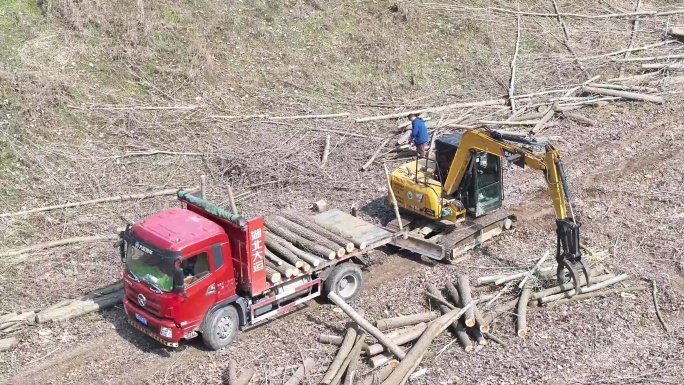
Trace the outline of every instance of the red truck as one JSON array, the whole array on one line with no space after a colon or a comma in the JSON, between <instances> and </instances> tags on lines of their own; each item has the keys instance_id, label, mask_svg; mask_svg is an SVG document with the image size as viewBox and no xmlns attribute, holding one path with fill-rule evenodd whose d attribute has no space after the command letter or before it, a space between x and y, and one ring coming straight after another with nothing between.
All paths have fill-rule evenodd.
<instances>
[{"instance_id":1,"label":"red truck","mask_svg":"<svg viewBox=\"0 0 684 385\"><path fill-rule=\"evenodd\" d=\"M247 220L205 200L201 191L191 193L180 190L177 195L182 207L167 209L126 227L117 243L122 261L125 265L123 276L125 296L123 302L128 323L166 346L178 347L179 341L201 335L205 345L212 350L222 349L235 339L240 328L251 326L294 309L297 305L333 291L347 302L357 297L363 284L363 275L360 267L363 263L362 253L393 241L398 235L335 209L318 214L316 218L351 234L368 244L365 250L355 249L339 258L327 260L303 275L287 277L273 285L266 280L265 238L266 234L263 216Z\"/></svg>"}]
</instances>

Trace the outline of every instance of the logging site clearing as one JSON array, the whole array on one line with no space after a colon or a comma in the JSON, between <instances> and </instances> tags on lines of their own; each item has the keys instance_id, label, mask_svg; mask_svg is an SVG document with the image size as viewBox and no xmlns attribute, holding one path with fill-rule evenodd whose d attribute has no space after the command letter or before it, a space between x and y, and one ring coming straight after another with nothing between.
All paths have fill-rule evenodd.
<instances>
[{"instance_id":1,"label":"logging site clearing","mask_svg":"<svg viewBox=\"0 0 684 385\"><path fill-rule=\"evenodd\" d=\"M677 0L419 1L131 1L5 0L0 7L0 277L0 381L4 384L645 384L684 384L684 152L678 144L684 137L684 4ZM473 141L509 146L494 150L503 205L498 218L504 227L474 235L473 247L446 252L448 262L430 255L432 244L447 245L431 224L410 221L412 191L393 198L399 170L419 184L416 146L410 143L409 113L419 113L430 134L429 160L438 157L440 147ZM137 255L162 256L162 250L133 240L133 231L172 231L176 214L197 225L183 234L203 241L200 228L225 243L205 246L214 259L204 267L208 277L224 274L239 294L215 303L191 287L200 287L199 259L190 266L169 248L158 261L170 261L166 280L140 281L131 270ZM557 283L557 238L582 255L590 281L580 272L575 282ZM192 328L177 320L181 305L202 298L206 306ZM570 207L566 217L582 221L578 244L560 224L563 198ZM225 295L223 282L207 287L206 294ZM553 162L532 164L543 157L560 156L558 176ZM354 279L337 288L343 265ZM467 175L483 180L474 157ZM264 240L261 261L248 257ZM172 330L147 324L164 318ZM231 335L225 348L212 335ZM286 304L303 287L307 296ZM425 186L430 165L423 159Z\"/></svg>"}]
</instances>

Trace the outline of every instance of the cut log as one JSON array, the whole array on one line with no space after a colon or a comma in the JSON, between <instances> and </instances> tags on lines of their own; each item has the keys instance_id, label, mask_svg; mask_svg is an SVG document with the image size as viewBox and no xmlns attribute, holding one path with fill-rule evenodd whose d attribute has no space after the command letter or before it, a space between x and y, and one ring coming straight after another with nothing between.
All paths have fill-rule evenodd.
<instances>
[{"instance_id":1,"label":"cut log","mask_svg":"<svg viewBox=\"0 0 684 385\"><path fill-rule=\"evenodd\" d=\"M325 334L321 334L318 339L320 343L336 345L336 346L340 346L344 340L344 337L337 336Z\"/></svg>"},{"instance_id":2,"label":"cut log","mask_svg":"<svg viewBox=\"0 0 684 385\"><path fill-rule=\"evenodd\" d=\"M18 339L14 337L4 339L0 339L0 352L9 350L16 346L19 343Z\"/></svg>"},{"instance_id":3,"label":"cut log","mask_svg":"<svg viewBox=\"0 0 684 385\"><path fill-rule=\"evenodd\" d=\"M526 321L528 302L529 302L532 286L531 282L527 282L524 286L522 290L518 301L517 308L517 324L516 322L517 333L519 337L526 337L528 332L527 327Z\"/></svg>"},{"instance_id":4,"label":"cut log","mask_svg":"<svg viewBox=\"0 0 684 385\"><path fill-rule=\"evenodd\" d=\"M579 114L567 112L563 112L563 114L562 115L569 119L579 123L587 125L592 126L596 124L596 121L593 120L585 117L585 116Z\"/></svg>"},{"instance_id":5,"label":"cut log","mask_svg":"<svg viewBox=\"0 0 684 385\"><path fill-rule=\"evenodd\" d=\"M574 285L571 283L567 283L560 286L556 286L534 293L532 293L530 299L534 300L573 289ZM590 279L592 283L602 282L615 276L612 274L608 274L597 276L593 276L596 272L592 270L590 273ZM586 285L586 280L583 274L580 278L580 286Z\"/></svg>"},{"instance_id":6,"label":"cut log","mask_svg":"<svg viewBox=\"0 0 684 385\"><path fill-rule=\"evenodd\" d=\"M316 267L324 262L324 260L306 251L300 249L295 246L291 243L281 237L269 232L268 234L271 238L293 254L298 258L304 261L305 265L307 263Z\"/></svg>"},{"instance_id":7,"label":"cut log","mask_svg":"<svg viewBox=\"0 0 684 385\"><path fill-rule=\"evenodd\" d=\"M360 250L366 249L366 243L358 240L354 238L351 234L346 233L343 231L318 220L314 217L304 217L312 221L321 227L337 235L342 237L347 240L351 241L354 245L354 246Z\"/></svg>"},{"instance_id":8,"label":"cut log","mask_svg":"<svg viewBox=\"0 0 684 385\"><path fill-rule=\"evenodd\" d=\"M356 342L353 347L351 351L343 364L347 371L340 370L334 379L333 382L334 385L340 385L342 377L345 372L344 377L344 385L352 385L354 382L354 380L357 376L356 370L362 348L365 344L364 342L365 336L365 332L361 329L357 338Z\"/></svg>"},{"instance_id":9,"label":"cut log","mask_svg":"<svg viewBox=\"0 0 684 385\"><path fill-rule=\"evenodd\" d=\"M591 83L587 85L591 87L613 89L617 90L634 91L639 91L643 92L656 93L660 91L655 88L651 87L647 87L631 85L611 84L601 84Z\"/></svg>"},{"instance_id":10,"label":"cut log","mask_svg":"<svg viewBox=\"0 0 684 385\"><path fill-rule=\"evenodd\" d=\"M320 213L326 211L327 209L327 204L325 200L320 200L314 203L314 209L318 212Z\"/></svg>"},{"instance_id":11,"label":"cut log","mask_svg":"<svg viewBox=\"0 0 684 385\"><path fill-rule=\"evenodd\" d=\"M498 280L502 278L508 277L510 275L504 274L497 274L497 275L481 277L477 279L478 285L486 285L484 284L494 283ZM523 134L524 137L527 134Z\"/></svg>"},{"instance_id":12,"label":"cut log","mask_svg":"<svg viewBox=\"0 0 684 385\"><path fill-rule=\"evenodd\" d=\"M326 136L323 153L321 163L321 168L325 167L330 151L330 134L326 134Z\"/></svg>"},{"instance_id":13,"label":"cut log","mask_svg":"<svg viewBox=\"0 0 684 385\"><path fill-rule=\"evenodd\" d=\"M326 259L334 259L337 252L325 247L314 243L306 239L283 227L278 223L268 218L264 218L264 223L270 232L274 233L296 246L315 255L319 256Z\"/></svg>"},{"instance_id":14,"label":"cut log","mask_svg":"<svg viewBox=\"0 0 684 385\"><path fill-rule=\"evenodd\" d=\"M491 324L493 320L502 314L507 313L514 309L518 303L518 299L514 299L510 301L495 308L488 312L483 321L487 324Z\"/></svg>"},{"instance_id":15,"label":"cut log","mask_svg":"<svg viewBox=\"0 0 684 385\"><path fill-rule=\"evenodd\" d=\"M399 359L403 359L406 354L403 350L388 338L379 330L369 322L362 317L350 306L346 302L333 292L330 292L327 297L334 303L353 320L359 324L363 329L374 337Z\"/></svg>"},{"instance_id":16,"label":"cut log","mask_svg":"<svg viewBox=\"0 0 684 385\"><path fill-rule=\"evenodd\" d=\"M680 39L684 39L684 28L680 27L672 27L667 30L667 34L673 37Z\"/></svg>"},{"instance_id":17,"label":"cut log","mask_svg":"<svg viewBox=\"0 0 684 385\"><path fill-rule=\"evenodd\" d=\"M547 305L548 307L552 307L570 302L575 301L591 298L605 296L611 294L616 294L626 292L630 292L643 291L649 289L645 286L635 286L637 287L615 288L616 289L601 290L588 293L575 295L569 298L565 298L552 302Z\"/></svg>"},{"instance_id":18,"label":"cut log","mask_svg":"<svg viewBox=\"0 0 684 385\"><path fill-rule=\"evenodd\" d=\"M282 259L278 257L269 250L266 250L266 251L265 255L267 260L271 262L272 264L277 266L281 266L285 263Z\"/></svg>"},{"instance_id":19,"label":"cut log","mask_svg":"<svg viewBox=\"0 0 684 385\"><path fill-rule=\"evenodd\" d=\"M380 144L370 158L361 168L362 172L368 170L380 152L386 145L389 141L391 139L386 139Z\"/></svg>"},{"instance_id":20,"label":"cut log","mask_svg":"<svg viewBox=\"0 0 684 385\"><path fill-rule=\"evenodd\" d=\"M228 385L235 385L237 382L237 364L235 360L231 359L230 361L229 359L228 372Z\"/></svg>"},{"instance_id":21,"label":"cut log","mask_svg":"<svg viewBox=\"0 0 684 385\"><path fill-rule=\"evenodd\" d=\"M276 254L281 258L297 268L301 268L304 264L304 262L288 249L284 247L274 239L273 240L273 235L266 232L265 243L267 247L267 253L270 252Z\"/></svg>"},{"instance_id":22,"label":"cut log","mask_svg":"<svg viewBox=\"0 0 684 385\"><path fill-rule=\"evenodd\" d=\"M588 293L599 290L616 283L624 280L630 277L626 274L622 274L599 283L595 283L588 287L580 287L580 293L576 294L583 294ZM564 298L570 297L575 294L575 290L573 289L566 292L547 296L539 299L539 303L543 304L555 301Z\"/></svg>"},{"instance_id":23,"label":"cut log","mask_svg":"<svg viewBox=\"0 0 684 385\"><path fill-rule=\"evenodd\" d=\"M427 323L421 322L408 330L391 339L392 342L399 346L407 343L412 341L416 339L424 332L427 327ZM385 345L378 343L369 346L364 350L368 356L374 356L379 354L385 351Z\"/></svg>"},{"instance_id":24,"label":"cut log","mask_svg":"<svg viewBox=\"0 0 684 385\"><path fill-rule=\"evenodd\" d=\"M291 277L295 277L299 275L299 269L289 264L284 264L279 266L275 264L268 259L266 259L266 265L281 274L281 278L284 277L290 278Z\"/></svg>"},{"instance_id":25,"label":"cut log","mask_svg":"<svg viewBox=\"0 0 684 385\"><path fill-rule=\"evenodd\" d=\"M451 328L452 331L455 335L464 349L468 352L472 351L474 348L472 343L466 331L466 329L462 322L457 320L457 321L452 323ZM435 297L440 297L443 299L438 289L433 285L428 285L427 291ZM441 304L439 306L440 310L443 314L447 314L451 309L445 305Z\"/></svg>"},{"instance_id":26,"label":"cut log","mask_svg":"<svg viewBox=\"0 0 684 385\"><path fill-rule=\"evenodd\" d=\"M298 213L290 211L284 211L283 216L289 220L314 232L315 232L345 248L348 253L354 250L354 243L349 241L339 234L331 232L318 224L312 219Z\"/></svg>"},{"instance_id":27,"label":"cut log","mask_svg":"<svg viewBox=\"0 0 684 385\"><path fill-rule=\"evenodd\" d=\"M422 313L408 315L376 320L376 326L379 330L383 331L407 326L415 325L424 322L429 322L439 317L439 313L435 312L428 312Z\"/></svg>"},{"instance_id":28,"label":"cut log","mask_svg":"<svg viewBox=\"0 0 684 385\"><path fill-rule=\"evenodd\" d=\"M48 312L41 312L36 315L36 321L39 323L43 323L49 321L57 321L66 320L86 314L111 307L121 302L124 295L123 290L97 298L85 300L86 301L74 301L72 304L52 310Z\"/></svg>"},{"instance_id":29,"label":"cut log","mask_svg":"<svg viewBox=\"0 0 684 385\"><path fill-rule=\"evenodd\" d=\"M249 368L251 369L246 369L242 371L236 380L235 384L238 385L248 385L255 373L255 369Z\"/></svg>"},{"instance_id":30,"label":"cut log","mask_svg":"<svg viewBox=\"0 0 684 385\"><path fill-rule=\"evenodd\" d=\"M600 95L613 96L631 100L645 101L652 102L658 104L664 103L664 99L660 96L643 94L632 92L616 90L600 88L590 87L584 86L583 89L584 92Z\"/></svg>"},{"instance_id":31,"label":"cut log","mask_svg":"<svg viewBox=\"0 0 684 385\"><path fill-rule=\"evenodd\" d=\"M0 320L0 331L14 325L21 324L29 323L34 323L36 319L36 313L32 311L28 311L18 314L14 313L10 313L10 315L3 316Z\"/></svg>"},{"instance_id":32,"label":"cut log","mask_svg":"<svg viewBox=\"0 0 684 385\"><path fill-rule=\"evenodd\" d=\"M530 134L534 135L543 129L545 124L552 118L556 111L557 105L557 103L554 103L554 104L550 106L545 110L544 115L535 125L530 131Z\"/></svg>"},{"instance_id":33,"label":"cut log","mask_svg":"<svg viewBox=\"0 0 684 385\"><path fill-rule=\"evenodd\" d=\"M331 363L322 379L319 383L321 385L330 385L336 374L342 367L344 361L351 351L355 344L358 333L358 325L349 325L347 329L343 342L340 346L335 357ZM358 313L357 315L362 318Z\"/></svg>"},{"instance_id":34,"label":"cut log","mask_svg":"<svg viewBox=\"0 0 684 385\"><path fill-rule=\"evenodd\" d=\"M268 281L272 283L276 283L281 281L281 275L279 272L268 266L266 266L266 277Z\"/></svg>"},{"instance_id":35,"label":"cut log","mask_svg":"<svg viewBox=\"0 0 684 385\"><path fill-rule=\"evenodd\" d=\"M303 266L302 265L301 269L303 272L307 272L311 270L311 266L307 263L305 262Z\"/></svg>"},{"instance_id":36,"label":"cut log","mask_svg":"<svg viewBox=\"0 0 684 385\"><path fill-rule=\"evenodd\" d=\"M402 385L407 381L408 377L415 369L419 364L433 340L454 322L458 320L468 309L475 302L471 302L466 309L456 308L443 315L430 323L428 327L411 349L400 362L387 379L381 385Z\"/></svg>"},{"instance_id":37,"label":"cut log","mask_svg":"<svg viewBox=\"0 0 684 385\"><path fill-rule=\"evenodd\" d=\"M458 292L460 296L460 307L466 309L464 322L467 327L471 327L475 326L475 315L473 307L468 305L472 304L471 289L470 291L469 277L466 275L459 275L457 283Z\"/></svg>"},{"instance_id":38,"label":"cut log","mask_svg":"<svg viewBox=\"0 0 684 385\"><path fill-rule=\"evenodd\" d=\"M372 367L375 368L379 367L389 362L393 359L394 356L391 353L385 352L382 353L377 355L370 358L370 362Z\"/></svg>"},{"instance_id":39,"label":"cut log","mask_svg":"<svg viewBox=\"0 0 684 385\"><path fill-rule=\"evenodd\" d=\"M389 364L381 369L373 372L365 377L361 385L378 385L388 377L395 368Z\"/></svg>"},{"instance_id":40,"label":"cut log","mask_svg":"<svg viewBox=\"0 0 684 385\"><path fill-rule=\"evenodd\" d=\"M475 319L475 326L482 332L487 332L490 330L490 326L484 323L484 318L481 314L477 306L473 306ZM450 296L454 302L459 307L465 307L461 300L461 297L459 293L457 288L451 283L447 283L446 286L448 292Z\"/></svg>"},{"instance_id":41,"label":"cut log","mask_svg":"<svg viewBox=\"0 0 684 385\"><path fill-rule=\"evenodd\" d=\"M346 252L345 247L341 246L319 234L314 231L289 220L281 216L275 216L273 219L279 224L288 230L310 241L335 251L338 257L342 257Z\"/></svg>"},{"instance_id":42,"label":"cut log","mask_svg":"<svg viewBox=\"0 0 684 385\"><path fill-rule=\"evenodd\" d=\"M311 358L306 358L303 362L291 377L286 381L284 385L298 385L305 379L307 375L311 374L315 366L315 361Z\"/></svg>"}]
</instances>

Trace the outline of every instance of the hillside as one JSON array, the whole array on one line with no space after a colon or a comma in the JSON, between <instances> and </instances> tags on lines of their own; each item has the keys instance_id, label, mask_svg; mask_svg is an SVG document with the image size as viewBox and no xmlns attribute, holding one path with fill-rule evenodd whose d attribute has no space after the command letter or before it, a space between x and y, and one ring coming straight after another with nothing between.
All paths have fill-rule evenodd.
<instances>
[{"instance_id":1,"label":"hillside","mask_svg":"<svg viewBox=\"0 0 684 385\"><path fill-rule=\"evenodd\" d=\"M391 169L413 158L411 153L387 153L366 172L358 170L385 139L391 138L387 152L396 144L397 127L405 118L356 123L357 118L509 96L511 65L520 26L514 95L569 89L597 75L602 81L645 73L639 61L618 62L612 53L631 47L652 47L629 53L636 57L683 55L684 43L667 37L668 28L684 25L681 3L675 0L639 1L639 11L667 13L642 15L633 34L634 17L587 18L582 16L633 12L637 3L623 0L597 1L349 1L295 0L281 1L134 1L4 0L0 6L0 213L10 213L37 207L198 185L200 175L207 175L210 200L226 205L228 185L237 194L239 210L252 217L290 208L305 211L319 198L346 212L355 204L364 219L381 224L392 218L382 163ZM506 337L507 347L490 344L476 354L466 354L456 345L423 365L429 370L410 384L647 383L651 377L664 383L682 383L684 282L683 227L684 155L677 144L683 138L681 70L660 71L638 85L657 89L665 104L615 100L600 108L586 107L579 112L597 123L590 126L556 116L555 125L542 131L562 152L574 192L574 204L584 221L582 236L591 248L608 252L600 262L645 284L656 280L669 333L663 331L655 315L650 290L636 295L599 298L530 314L531 337L516 338L511 321L499 320L494 333ZM311 354L323 368L335 355L333 347L315 342L319 333L340 333L347 318L322 301L241 335L232 347L211 353L194 341L173 352L127 326L121 306L68 322L30 327L18 332L21 342L15 350L0 353L0 378L12 384L44 383L221 383L230 357L258 371L253 384L280 384L282 369L301 364L301 354ZM469 261L453 266L426 263L413 256L374 251L367 289L357 303L373 318L428 310L423 289L428 282L442 285L462 273L475 277L531 265L547 250L555 251L555 226L544 179L535 171L505 168L506 206L520 217L517 228L474 251ZM27 308L42 308L121 279L121 265L111 241L69 245L2 259L0 314ZM136 221L178 202L167 196L0 218L0 253L63 238L113 233L127 221ZM506 105L447 110L423 115L440 122L471 114L475 119L506 120L511 114ZM546 96L517 99L527 113L550 100ZM326 135L330 135L332 151L324 168L320 162ZM290 119L294 116L346 113L342 118ZM569 16L562 18L534 15L555 13L554 3ZM505 10L525 10L521 18Z\"/></svg>"}]
</instances>

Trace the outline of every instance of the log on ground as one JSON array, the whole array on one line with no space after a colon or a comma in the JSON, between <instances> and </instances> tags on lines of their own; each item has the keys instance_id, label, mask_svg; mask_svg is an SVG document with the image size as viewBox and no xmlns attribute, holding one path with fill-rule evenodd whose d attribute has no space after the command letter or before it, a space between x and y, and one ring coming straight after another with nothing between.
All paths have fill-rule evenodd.
<instances>
[{"instance_id":1,"label":"log on ground","mask_svg":"<svg viewBox=\"0 0 684 385\"><path fill-rule=\"evenodd\" d=\"M291 377L286 381L284 385L298 385L305 379L307 375L311 374L315 366L315 361L311 358L306 358L303 362Z\"/></svg>"},{"instance_id":2,"label":"log on ground","mask_svg":"<svg viewBox=\"0 0 684 385\"><path fill-rule=\"evenodd\" d=\"M255 370L250 368L242 371L236 380L235 384L238 385L248 385L255 373Z\"/></svg>"},{"instance_id":3,"label":"log on ground","mask_svg":"<svg viewBox=\"0 0 684 385\"><path fill-rule=\"evenodd\" d=\"M48 312L41 312L36 315L36 321L39 323L43 323L49 321L57 321L66 320L86 314L111 307L121 302L124 295L123 290L97 298L80 301L75 301L69 305L52 310Z\"/></svg>"},{"instance_id":4,"label":"log on ground","mask_svg":"<svg viewBox=\"0 0 684 385\"><path fill-rule=\"evenodd\" d=\"M664 99L660 96L643 94L632 92L601 88L590 87L584 86L583 89L584 92L600 95L621 97L622 98L632 100L654 102L652 103L660 104L664 103Z\"/></svg>"},{"instance_id":5,"label":"log on ground","mask_svg":"<svg viewBox=\"0 0 684 385\"><path fill-rule=\"evenodd\" d=\"M459 275L457 283L457 287L460 298L460 307L467 309L465 313L465 318L464 322L467 327L471 327L475 326L475 315L473 307L469 306L472 302L471 292L470 288L469 277L466 275Z\"/></svg>"},{"instance_id":6,"label":"log on ground","mask_svg":"<svg viewBox=\"0 0 684 385\"><path fill-rule=\"evenodd\" d=\"M555 294L567 291L573 289L574 287L573 283L566 283L566 284L551 287L538 292L532 293L530 297L531 300L537 300L544 297ZM612 274L608 274L596 276L595 277L596 271L592 270L590 273L590 277L591 283L595 283L602 282L615 276ZM583 274L580 278L580 286L586 286L586 279Z\"/></svg>"},{"instance_id":7,"label":"log on ground","mask_svg":"<svg viewBox=\"0 0 684 385\"><path fill-rule=\"evenodd\" d=\"M527 309L532 287L531 283L528 281L524 286L522 290L518 301L517 308L517 321L516 325L517 333L519 337L526 337L528 332L526 320L527 313Z\"/></svg>"},{"instance_id":8,"label":"log on ground","mask_svg":"<svg viewBox=\"0 0 684 385\"><path fill-rule=\"evenodd\" d=\"M378 370L373 372L366 376L363 380L362 385L378 385L388 377L394 369L394 366L388 365Z\"/></svg>"},{"instance_id":9,"label":"log on ground","mask_svg":"<svg viewBox=\"0 0 684 385\"><path fill-rule=\"evenodd\" d=\"M605 296L611 294L616 294L626 292L633 292L646 290L648 288L645 286L635 286L637 287L632 287L611 289L591 292L590 293L582 294L575 295L569 298L563 298L548 304L548 307L552 307L570 302L575 301L591 298Z\"/></svg>"},{"instance_id":10,"label":"log on ground","mask_svg":"<svg viewBox=\"0 0 684 385\"><path fill-rule=\"evenodd\" d=\"M439 313L435 312L427 312L425 313L420 313L408 315L389 318L376 320L376 326L379 330L383 331L402 327L414 325L424 322L429 322L439 317Z\"/></svg>"},{"instance_id":11,"label":"log on ground","mask_svg":"<svg viewBox=\"0 0 684 385\"><path fill-rule=\"evenodd\" d=\"M353 320L359 324L363 329L377 339L379 343L381 343L392 353L398 358L401 359L407 354L403 350L388 338L378 329L365 319L334 292L330 292L327 297L334 303Z\"/></svg>"},{"instance_id":12,"label":"log on ground","mask_svg":"<svg viewBox=\"0 0 684 385\"><path fill-rule=\"evenodd\" d=\"M547 296L539 299L539 303L543 304L559 300L559 299L571 297L577 294L583 294L588 293L599 290L616 283L624 280L628 278L628 274L623 274L618 276L608 279L602 282L593 284L588 287L580 287L580 292L576 294L574 289L561 293Z\"/></svg>"},{"instance_id":13,"label":"log on ground","mask_svg":"<svg viewBox=\"0 0 684 385\"><path fill-rule=\"evenodd\" d=\"M458 320L451 325L452 331L455 335L462 347L468 352L472 351L474 348L463 323ZM440 293L438 289L433 285L428 285L427 291L437 298L443 298ZM439 304L440 311L444 314L446 314L453 309L443 304Z\"/></svg>"},{"instance_id":14,"label":"log on ground","mask_svg":"<svg viewBox=\"0 0 684 385\"><path fill-rule=\"evenodd\" d=\"M347 331L343 342L340 346L335 357L328 368L325 374L319 383L321 385L330 385L337 373L342 367L344 361L351 351L355 344L358 331L358 326L353 324L347 327Z\"/></svg>"},{"instance_id":15,"label":"log on ground","mask_svg":"<svg viewBox=\"0 0 684 385\"><path fill-rule=\"evenodd\" d=\"M229 359L228 372L228 385L235 385L237 381L237 363L235 360L231 359L230 361Z\"/></svg>"},{"instance_id":16,"label":"log on ground","mask_svg":"<svg viewBox=\"0 0 684 385\"><path fill-rule=\"evenodd\" d=\"M408 330L391 339L391 341L397 345L402 345L412 341L420 337L420 335L424 332L428 325L427 323L421 322ZM379 343L377 343L366 347L365 351L368 356L374 356L379 354L385 351L385 346Z\"/></svg>"},{"instance_id":17,"label":"log on ground","mask_svg":"<svg viewBox=\"0 0 684 385\"><path fill-rule=\"evenodd\" d=\"M0 339L0 352L9 350L16 346L19 343L18 339L14 337L4 339Z\"/></svg>"},{"instance_id":18,"label":"log on ground","mask_svg":"<svg viewBox=\"0 0 684 385\"><path fill-rule=\"evenodd\" d=\"M362 328L358 333L356 341L349 354L343 363L342 368L338 372L332 382L332 385L340 385L344 376L345 382L350 384L356 376L356 369L362 348L364 344L365 333Z\"/></svg>"}]
</instances>

